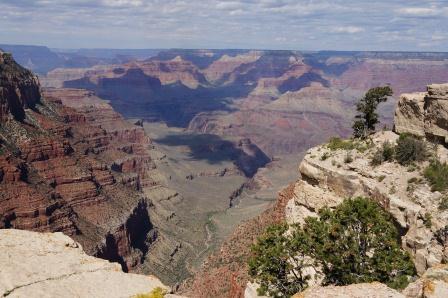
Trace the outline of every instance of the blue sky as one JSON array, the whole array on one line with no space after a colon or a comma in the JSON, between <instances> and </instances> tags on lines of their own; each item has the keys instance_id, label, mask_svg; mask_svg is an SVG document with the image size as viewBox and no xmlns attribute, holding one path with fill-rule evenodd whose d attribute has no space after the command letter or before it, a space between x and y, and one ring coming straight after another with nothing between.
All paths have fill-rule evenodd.
<instances>
[{"instance_id":1,"label":"blue sky","mask_svg":"<svg viewBox=\"0 0 448 298\"><path fill-rule=\"evenodd\" d=\"M387 0L257 0L80 0L0 0L0 43L35 44L61 48L245 48L272 49L325 50L387 50L420 51L448 51L448 0L439 1Z\"/></svg>"}]
</instances>

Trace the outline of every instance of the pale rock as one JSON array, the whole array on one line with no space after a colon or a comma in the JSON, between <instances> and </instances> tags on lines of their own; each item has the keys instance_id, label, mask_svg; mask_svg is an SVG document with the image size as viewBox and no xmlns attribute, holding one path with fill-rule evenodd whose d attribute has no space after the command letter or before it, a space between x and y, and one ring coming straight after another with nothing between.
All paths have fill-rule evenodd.
<instances>
[{"instance_id":1,"label":"pale rock","mask_svg":"<svg viewBox=\"0 0 448 298\"><path fill-rule=\"evenodd\" d=\"M414 282L410 284L403 290L403 294L408 298L444 298L448 297L448 265L437 265L427 270L421 278Z\"/></svg>"},{"instance_id":2,"label":"pale rock","mask_svg":"<svg viewBox=\"0 0 448 298\"><path fill-rule=\"evenodd\" d=\"M377 282L368 283L354 284L346 286L334 286L318 287L310 288L291 297L294 298L405 298L405 296L397 291L390 288L383 284Z\"/></svg>"},{"instance_id":3,"label":"pale rock","mask_svg":"<svg viewBox=\"0 0 448 298\"><path fill-rule=\"evenodd\" d=\"M421 93L402 94L397 104L397 108L395 112L394 125L395 123L395 131L399 133L410 133L419 136L425 136L424 125L424 116L425 112L424 109L425 99L426 93L420 92Z\"/></svg>"},{"instance_id":4,"label":"pale rock","mask_svg":"<svg viewBox=\"0 0 448 298\"><path fill-rule=\"evenodd\" d=\"M444 245L436 240L436 232L448 225L448 213L438 209L441 195L439 192L432 192L430 187L424 179L421 171L427 166L429 162L423 162L419 164L420 170L411 171L406 167L394 162L385 162L378 166L371 166L370 161L374 153L381 147L384 142L395 144L399 136L393 132L387 131L375 133L372 137L372 147L362 153L355 150L339 150L331 151L324 145L310 149L299 166L299 170L302 178L295 185L293 198L287 205L285 212L287 223L303 223L305 218L309 216L317 216L317 211L323 207L333 208L341 203L344 199L358 196L369 197L377 202L390 213L403 232L402 239L402 247L412 254L418 273L423 274L427 268L446 261ZM348 153L352 156L353 161L349 163L343 162ZM431 214L431 227L427 224L426 214ZM437 148L438 152L444 152L444 149ZM416 179L421 182L409 183ZM325 154L327 158L320 158Z\"/></svg>"},{"instance_id":5,"label":"pale rock","mask_svg":"<svg viewBox=\"0 0 448 298\"><path fill-rule=\"evenodd\" d=\"M10 229L0 230L0 295L11 297L129 297L139 294L148 293L158 286L169 291L156 277L126 273L122 272L121 267L118 263L114 263L87 255L78 243L61 233L41 233Z\"/></svg>"},{"instance_id":6,"label":"pale rock","mask_svg":"<svg viewBox=\"0 0 448 298\"><path fill-rule=\"evenodd\" d=\"M395 113L395 131L398 133L410 133L418 136L427 137L435 141L448 143L448 84L435 84L427 86L427 93L421 93L403 94L399 99Z\"/></svg>"},{"instance_id":7,"label":"pale rock","mask_svg":"<svg viewBox=\"0 0 448 298\"><path fill-rule=\"evenodd\" d=\"M258 283L248 282L245 289L244 294L244 298L269 298L266 296L262 296L258 295L257 290L259 287Z\"/></svg>"}]
</instances>

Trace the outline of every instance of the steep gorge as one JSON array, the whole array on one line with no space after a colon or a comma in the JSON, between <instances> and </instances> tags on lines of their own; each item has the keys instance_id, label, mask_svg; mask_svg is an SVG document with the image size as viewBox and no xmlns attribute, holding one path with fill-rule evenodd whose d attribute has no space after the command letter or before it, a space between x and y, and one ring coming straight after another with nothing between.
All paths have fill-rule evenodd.
<instances>
[{"instance_id":1,"label":"steep gorge","mask_svg":"<svg viewBox=\"0 0 448 298\"><path fill-rule=\"evenodd\" d=\"M169 199L173 192L162 185L159 174L150 156L151 142L144 132L142 127L130 124L114 111L109 104L89 91L74 89L47 89L42 94L36 77L16 64L9 54L1 53L0 65L2 78L0 89L2 112L0 132L0 228L13 228L44 232L63 232L80 242L87 253L119 262L126 271L140 270L149 273L154 270L144 259L172 259L171 263L160 261L168 267L176 267L177 257L170 256L170 246L173 251L176 245L167 240L165 232L159 230L159 222L167 222L158 215L168 211L159 201ZM175 223L171 230L177 229Z\"/></svg>"}]
</instances>

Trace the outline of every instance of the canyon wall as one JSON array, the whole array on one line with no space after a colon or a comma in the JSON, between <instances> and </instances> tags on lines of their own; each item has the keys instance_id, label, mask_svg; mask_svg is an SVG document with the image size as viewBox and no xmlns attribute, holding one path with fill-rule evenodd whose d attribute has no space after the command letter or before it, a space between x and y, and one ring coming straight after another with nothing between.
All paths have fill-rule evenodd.
<instances>
[{"instance_id":1,"label":"canyon wall","mask_svg":"<svg viewBox=\"0 0 448 298\"><path fill-rule=\"evenodd\" d=\"M93 68L70 70L59 69L51 72L43 79L45 85L49 86L85 88L96 92L102 97L109 100L114 108L127 117L137 117L152 121L160 121L172 126L187 128L191 131L233 137L248 138L269 156L303 152L335 135L348 136L351 130L351 120L355 113L355 101L371 87L390 84L396 95L405 92L423 91L427 84L444 82L448 80L447 54L429 53L345 52L327 52L305 53L293 51L207 50L167 50L148 60L110 66L98 66ZM392 126L395 98L381 106L382 125Z\"/></svg>"},{"instance_id":2,"label":"canyon wall","mask_svg":"<svg viewBox=\"0 0 448 298\"><path fill-rule=\"evenodd\" d=\"M185 256L178 250L182 243L166 233L177 229L177 221L170 219L172 199L182 200L181 196L163 185L163 179L151 157L153 146L141 126L128 123L106 102L89 91L77 89L47 89L41 93L39 84L35 76L15 63L9 54L2 53L0 91L1 108L0 143L0 228L12 228L43 232L62 232L81 243L87 253L120 263L124 271L139 271L147 273L166 272L162 277L170 282L182 278L173 273Z\"/></svg>"},{"instance_id":3,"label":"canyon wall","mask_svg":"<svg viewBox=\"0 0 448 298\"><path fill-rule=\"evenodd\" d=\"M442 106L448 94L448 84L428 85L426 93L405 94L401 96L395 111L395 131L383 131L375 133L369 141L348 141L358 145L347 148L333 148L326 143L308 150L298 168L299 179L281 193L275 205L256 218L240 225L217 252L210 256L193 278L184 284L182 291L187 294L197 292L199 297L257 297L254 286L249 281L247 262L250 256L250 247L263 232L268 225L285 221L290 224L303 223L307 216L317 216L318 210L324 207L336 207L346 198L359 196L368 197L375 201L391 214L394 221L400 232L402 248L410 252L416 267L417 273L421 278L408 286L402 294L392 290L383 285L355 285L347 287L334 287L314 288L297 295L297 297L331 297L339 295L343 297L363 297L369 292L374 297L384 297L392 294L398 297L445 297L448 292L445 277L447 273L447 242L446 231L448 223L447 211L443 204L447 191L434 191L424 176L424 169L431 163L430 159L409 165L402 165L393 161L386 161L379 165L372 165L371 161L375 153L387 142L394 145L399 137L399 133L411 133L418 136L427 137L428 147L433 156L443 162L448 162L448 152L445 141L446 130L443 121L437 121L438 125L434 125L432 119L448 119L443 108L434 109L433 105Z\"/></svg>"}]
</instances>

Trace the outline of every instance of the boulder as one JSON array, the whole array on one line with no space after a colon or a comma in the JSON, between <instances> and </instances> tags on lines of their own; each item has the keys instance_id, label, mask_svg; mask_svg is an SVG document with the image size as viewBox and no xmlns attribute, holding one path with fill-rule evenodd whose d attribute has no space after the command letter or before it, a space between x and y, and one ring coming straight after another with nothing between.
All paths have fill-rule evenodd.
<instances>
[{"instance_id":1,"label":"boulder","mask_svg":"<svg viewBox=\"0 0 448 298\"><path fill-rule=\"evenodd\" d=\"M408 285L406 289L402 293L408 298L443 298L448 297L448 265L443 265L438 265L428 269L422 277L416 281Z\"/></svg>"},{"instance_id":2,"label":"boulder","mask_svg":"<svg viewBox=\"0 0 448 298\"><path fill-rule=\"evenodd\" d=\"M425 114L424 107L426 93L420 92L421 93L403 94L401 95L396 108L394 121L395 125L395 131L399 133L410 133L419 136L425 136L424 123L424 118Z\"/></svg>"},{"instance_id":3,"label":"boulder","mask_svg":"<svg viewBox=\"0 0 448 298\"><path fill-rule=\"evenodd\" d=\"M169 290L156 277L125 273L121 271L121 266L117 263L112 263L105 260L89 256L83 252L81 245L62 233L41 233L10 229L8 230L0 230L0 281L0 295L11 297L129 297L139 294L148 293L157 287Z\"/></svg>"},{"instance_id":4,"label":"boulder","mask_svg":"<svg viewBox=\"0 0 448 298\"><path fill-rule=\"evenodd\" d=\"M427 93L421 93L403 94L399 99L395 113L395 131L398 133L409 133L436 141L442 143L448 143L448 84L434 84L427 86Z\"/></svg>"}]
</instances>

